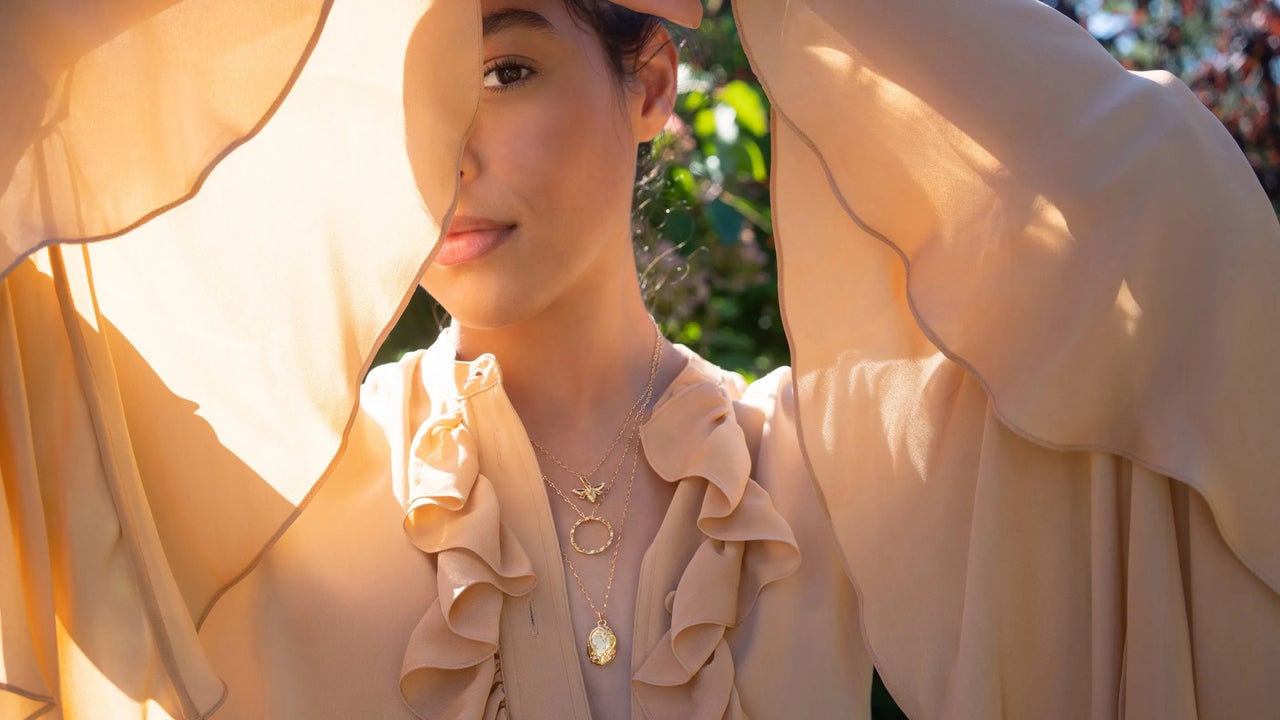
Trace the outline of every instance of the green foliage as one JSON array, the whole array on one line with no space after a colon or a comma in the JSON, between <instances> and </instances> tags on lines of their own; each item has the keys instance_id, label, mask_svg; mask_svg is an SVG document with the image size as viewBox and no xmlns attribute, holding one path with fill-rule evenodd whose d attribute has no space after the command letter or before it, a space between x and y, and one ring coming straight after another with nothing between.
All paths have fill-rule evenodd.
<instances>
[{"instance_id":1,"label":"green foliage","mask_svg":"<svg viewBox=\"0 0 1280 720\"><path fill-rule=\"evenodd\" d=\"M1280 9L1270 0L1057 0L1059 10L1083 24L1124 66L1137 70L1163 69L1178 75L1223 124L1247 157L1274 206L1280 213L1280 94L1276 91L1280 69Z\"/></svg>"},{"instance_id":2,"label":"green foliage","mask_svg":"<svg viewBox=\"0 0 1280 720\"><path fill-rule=\"evenodd\" d=\"M728 5L707 2L705 19L697 34L687 38L682 51L679 92L675 115L653 149L662 172L655 202L640 202L638 220L646 230L637 244L637 259L650 308L669 336L723 366L753 378L789 361L778 304L769 191L770 163L770 103L750 69Z\"/></svg>"}]
</instances>

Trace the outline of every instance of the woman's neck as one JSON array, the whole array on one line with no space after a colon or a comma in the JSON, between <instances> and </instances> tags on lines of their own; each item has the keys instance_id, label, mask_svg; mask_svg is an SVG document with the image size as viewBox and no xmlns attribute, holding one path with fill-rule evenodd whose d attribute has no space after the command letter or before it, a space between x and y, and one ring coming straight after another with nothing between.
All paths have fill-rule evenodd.
<instances>
[{"instance_id":1,"label":"woman's neck","mask_svg":"<svg viewBox=\"0 0 1280 720\"><path fill-rule=\"evenodd\" d=\"M566 461L590 466L603 438L612 437L627 412L647 386L657 330L644 306L630 257L624 265L615 259L612 270L588 272L546 309L520 322L492 330L457 326L458 357L466 361L486 352L495 355L501 368L505 389L531 436L548 447L561 450ZM665 352L653 400L683 363L672 352L664 339Z\"/></svg>"}]
</instances>

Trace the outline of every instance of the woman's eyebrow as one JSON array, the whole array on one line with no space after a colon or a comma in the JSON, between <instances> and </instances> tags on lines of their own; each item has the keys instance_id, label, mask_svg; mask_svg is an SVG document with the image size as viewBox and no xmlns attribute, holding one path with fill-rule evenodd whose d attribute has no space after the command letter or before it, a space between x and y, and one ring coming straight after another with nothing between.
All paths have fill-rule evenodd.
<instances>
[{"instance_id":1,"label":"woman's eyebrow","mask_svg":"<svg viewBox=\"0 0 1280 720\"><path fill-rule=\"evenodd\" d=\"M557 34L555 27L549 20L539 13L529 10L514 8L507 8L483 15L482 26L482 36L486 37L507 30L517 28L523 28L535 31Z\"/></svg>"}]
</instances>

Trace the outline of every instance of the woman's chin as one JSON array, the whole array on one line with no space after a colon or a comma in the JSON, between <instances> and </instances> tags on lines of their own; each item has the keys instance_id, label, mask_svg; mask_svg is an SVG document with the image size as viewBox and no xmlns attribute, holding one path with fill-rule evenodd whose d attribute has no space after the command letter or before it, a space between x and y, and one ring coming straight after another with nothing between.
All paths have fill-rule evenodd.
<instances>
[{"instance_id":1,"label":"woman's chin","mask_svg":"<svg viewBox=\"0 0 1280 720\"><path fill-rule=\"evenodd\" d=\"M423 286L445 310L456 325L477 330L496 330L508 327L530 319L540 311L542 305L530 301L530 297L500 292L494 293L478 288L469 292L458 284L448 287L445 292L433 293L429 284L424 281Z\"/></svg>"}]
</instances>

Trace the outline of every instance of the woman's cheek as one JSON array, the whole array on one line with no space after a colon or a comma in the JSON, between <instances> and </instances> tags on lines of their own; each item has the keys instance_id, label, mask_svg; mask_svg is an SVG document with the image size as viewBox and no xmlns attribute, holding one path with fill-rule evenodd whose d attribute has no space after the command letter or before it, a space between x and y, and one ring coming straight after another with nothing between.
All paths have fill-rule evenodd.
<instances>
[{"instance_id":1,"label":"woman's cheek","mask_svg":"<svg viewBox=\"0 0 1280 720\"><path fill-rule=\"evenodd\" d=\"M505 125L502 135L503 148L497 161L506 167L504 174L508 182L521 186L523 195L532 199L544 193L549 183L553 183L563 175L570 159L568 141L571 136L555 109L547 107L547 103L541 103L527 109Z\"/></svg>"}]
</instances>

